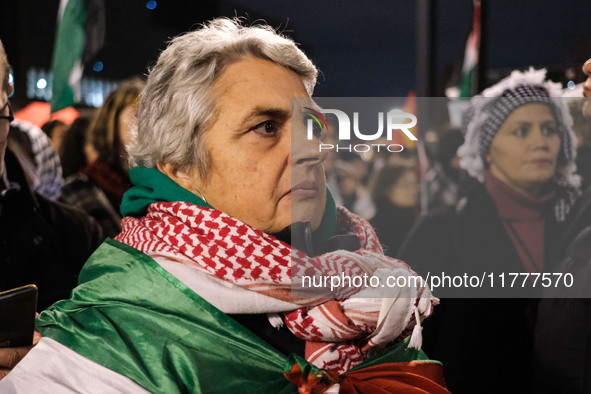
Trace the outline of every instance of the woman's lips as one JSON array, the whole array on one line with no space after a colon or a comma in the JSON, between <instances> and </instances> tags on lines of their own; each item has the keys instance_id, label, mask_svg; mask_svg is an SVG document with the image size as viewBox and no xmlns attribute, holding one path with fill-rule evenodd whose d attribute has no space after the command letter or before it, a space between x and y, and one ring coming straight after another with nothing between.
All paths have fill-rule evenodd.
<instances>
[{"instance_id":1,"label":"woman's lips","mask_svg":"<svg viewBox=\"0 0 591 394\"><path fill-rule=\"evenodd\" d=\"M591 97L591 87L585 86L584 84L583 89L583 95L586 97Z\"/></svg>"},{"instance_id":2,"label":"woman's lips","mask_svg":"<svg viewBox=\"0 0 591 394\"><path fill-rule=\"evenodd\" d=\"M316 182L312 181L304 181L292 187L290 191L292 197L301 199L312 198L317 196L319 192L319 189Z\"/></svg>"},{"instance_id":3,"label":"woman's lips","mask_svg":"<svg viewBox=\"0 0 591 394\"><path fill-rule=\"evenodd\" d=\"M552 159L534 159L529 162L531 163L538 166L540 166L551 165L553 161Z\"/></svg>"}]
</instances>

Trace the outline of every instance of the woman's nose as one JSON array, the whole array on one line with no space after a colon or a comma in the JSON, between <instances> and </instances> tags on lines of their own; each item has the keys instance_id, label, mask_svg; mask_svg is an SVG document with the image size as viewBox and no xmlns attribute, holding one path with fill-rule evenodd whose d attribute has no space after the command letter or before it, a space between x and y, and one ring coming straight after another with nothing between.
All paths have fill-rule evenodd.
<instances>
[{"instance_id":1,"label":"woman's nose","mask_svg":"<svg viewBox=\"0 0 591 394\"><path fill-rule=\"evenodd\" d=\"M296 127L291 134L291 165L307 165L309 166L321 164L328 157L328 150L322 150L320 140L314 136L309 140L306 130L304 128Z\"/></svg>"},{"instance_id":2,"label":"woman's nose","mask_svg":"<svg viewBox=\"0 0 591 394\"><path fill-rule=\"evenodd\" d=\"M591 97L591 59L588 59L582 67L583 71L587 76L588 77L584 84L584 88L583 95L586 97Z\"/></svg>"},{"instance_id":3,"label":"woman's nose","mask_svg":"<svg viewBox=\"0 0 591 394\"><path fill-rule=\"evenodd\" d=\"M544 133L542 125L536 125L534 128L533 133L530 134L532 139L532 144L534 144L534 147L538 149L548 149L550 145L550 140L552 136Z\"/></svg>"}]
</instances>

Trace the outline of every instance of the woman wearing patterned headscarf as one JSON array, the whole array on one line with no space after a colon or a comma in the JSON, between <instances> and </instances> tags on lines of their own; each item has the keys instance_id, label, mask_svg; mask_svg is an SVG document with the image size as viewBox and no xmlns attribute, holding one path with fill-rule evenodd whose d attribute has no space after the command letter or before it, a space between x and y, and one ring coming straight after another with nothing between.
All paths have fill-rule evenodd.
<instances>
[{"instance_id":1,"label":"woman wearing patterned headscarf","mask_svg":"<svg viewBox=\"0 0 591 394\"><path fill-rule=\"evenodd\" d=\"M545 80L546 70L531 70L524 72L515 71L508 77L471 100L471 107L464 116L463 129L466 135L465 144L459 148L460 165L480 182L455 206L434 212L417 224L402 248L401 257L424 275L442 273L457 275L467 274L496 279L496 283L489 281L481 288L462 292L457 289L453 296L464 299L445 299L434 317L434 336L426 339L426 348L445 365L446 380L453 393L496 392L531 392L532 335L537 300L522 298L539 296L541 288L528 279L524 289L501 287L500 276L522 273L519 288L525 275L535 275L551 270L556 263L561 228L573 204L580 194L575 158L576 138L571 128L572 121L565 104L557 98L561 95L560 85ZM492 299L513 296L520 299Z\"/></svg>"}]
</instances>

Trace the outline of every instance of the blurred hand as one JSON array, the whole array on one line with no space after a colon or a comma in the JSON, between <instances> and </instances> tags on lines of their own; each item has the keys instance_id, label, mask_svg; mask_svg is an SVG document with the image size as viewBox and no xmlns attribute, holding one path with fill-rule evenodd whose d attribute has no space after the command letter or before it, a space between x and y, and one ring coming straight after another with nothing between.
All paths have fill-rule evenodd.
<instances>
[{"instance_id":1,"label":"blurred hand","mask_svg":"<svg viewBox=\"0 0 591 394\"><path fill-rule=\"evenodd\" d=\"M0 348L0 380L4 378L28 353L39 341L42 337L40 333L35 329L32 346L12 348Z\"/></svg>"}]
</instances>

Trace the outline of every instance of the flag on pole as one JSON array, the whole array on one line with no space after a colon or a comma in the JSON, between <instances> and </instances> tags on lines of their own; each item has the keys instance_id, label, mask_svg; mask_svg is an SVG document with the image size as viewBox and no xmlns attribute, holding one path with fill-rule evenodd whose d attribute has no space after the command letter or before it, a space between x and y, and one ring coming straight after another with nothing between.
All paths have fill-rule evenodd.
<instances>
[{"instance_id":1,"label":"flag on pole","mask_svg":"<svg viewBox=\"0 0 591 394\"><path fill-rule=\"evenodd\" d=\"M481 0L474 0L473 5L474 10L472 30L469 35L466 45L462 71L462 80L459 89L459 97L471 97L477 93L477 86L479 53L481 33Z\"/></svg>"},{"instance_id":2,"label":"flag on pole","mask_svg":"<svg viewBox=\"0 0 591 394\"><path fill-rule=\"evenodd\" d=\"M104 0L61 0L58 12L58 25L54 49L52 70L53 74L51 106L52 113L72 105L79 101L80 91L80 81L82 76L84 64L102 47L104 40Z\"/></svg>"}]
</instances>

